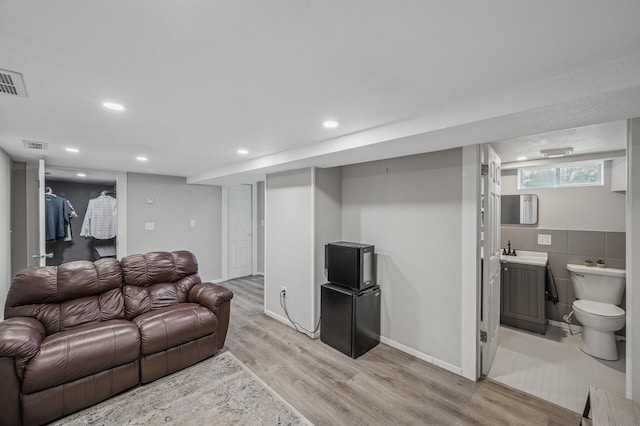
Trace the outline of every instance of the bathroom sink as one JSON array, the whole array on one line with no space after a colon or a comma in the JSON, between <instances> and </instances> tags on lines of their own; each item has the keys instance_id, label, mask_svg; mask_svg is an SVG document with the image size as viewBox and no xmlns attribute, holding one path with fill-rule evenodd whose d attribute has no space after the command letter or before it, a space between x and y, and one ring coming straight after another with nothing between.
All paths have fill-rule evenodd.
<instances>
[{"instance_id":1,"label":"bathroom sink","mask_svg":"<svg viewBox=\"0 0 640 426\"><path fill-rule=\"evenodd\" d=\"M525 250L520 251L516 250L517 254L516 256L501 255L501 261L506 262L532 265L543 266L547 265L548 257L548 253L544 252L524 251Z\"/></svg>"}]
</instances>

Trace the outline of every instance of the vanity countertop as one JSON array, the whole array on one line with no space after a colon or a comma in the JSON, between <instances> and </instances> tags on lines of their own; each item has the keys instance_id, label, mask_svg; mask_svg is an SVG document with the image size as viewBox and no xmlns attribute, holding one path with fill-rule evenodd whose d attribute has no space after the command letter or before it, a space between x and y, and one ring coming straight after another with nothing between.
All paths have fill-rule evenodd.
<instances>
[{"instance_id":1,"label":"vanity countertop","mask_svg":"<svg viewBox=\"0 0 640 426\"><path fill-rule=\"evenodd\" d=\"M520 251L516 250L517 256L503 255L501 253L501 261L504 262L517 263L530 265L545 266L548 261L548 253L544 252L527 251L521 250Z\"/></svg>"}]
</instances>

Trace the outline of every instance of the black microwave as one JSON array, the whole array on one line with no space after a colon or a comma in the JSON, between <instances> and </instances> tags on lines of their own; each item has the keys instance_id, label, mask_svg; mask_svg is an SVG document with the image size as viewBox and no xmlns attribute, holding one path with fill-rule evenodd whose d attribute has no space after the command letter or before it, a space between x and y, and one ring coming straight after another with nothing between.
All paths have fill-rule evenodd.
<instances>
[{"instance_id":1,"label":"black microwave","mask_svg":"<svg viewBox=\"0 0 640 426\"><path fill-rule=\"evenodd\" d=\"M376 272L375 268L374 245L341 241L327 244L325 247L325 268L327 272L327 278L329 282L359 291L367 288L376 285Z\"/></svg>"}]
</instances>

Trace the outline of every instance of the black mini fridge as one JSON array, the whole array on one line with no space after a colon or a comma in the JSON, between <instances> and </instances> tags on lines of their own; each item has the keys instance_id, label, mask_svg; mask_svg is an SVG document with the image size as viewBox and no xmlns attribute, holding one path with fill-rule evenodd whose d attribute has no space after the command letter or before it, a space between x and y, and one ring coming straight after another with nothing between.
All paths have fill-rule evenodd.
<instances>
[{"instance_id":1,"label":"black mini fridge","mask_svg":"<svg viewBox=\"0 0 640 426\"><path fill-rule=\"evenodd\" d=\"M362 291L358 291L334 284L329 283L321 286L321 341L354 359L365 353L378 344L380 339L380 310L381 306L380 297L381 290L379 286L374 286Z\"/></svg>"}]
</instances>

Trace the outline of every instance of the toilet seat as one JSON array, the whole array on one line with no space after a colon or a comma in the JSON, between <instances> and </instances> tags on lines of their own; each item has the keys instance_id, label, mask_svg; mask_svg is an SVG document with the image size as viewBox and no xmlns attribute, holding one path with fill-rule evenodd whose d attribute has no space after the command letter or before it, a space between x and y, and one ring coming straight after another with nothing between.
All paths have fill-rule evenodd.
<instances>
[{"instance_id":1,"label":"toilet seat","mask_svg":"<svg viewBox=\"0 0 640 426\"><path fill-rule=\"evenodd\" d=\"M613 319L625 318L625 311L616 305L580 299L573 302L573 306L574 310L579 311L584 314L599 317Z\"/></svg>"}]
</instances>

